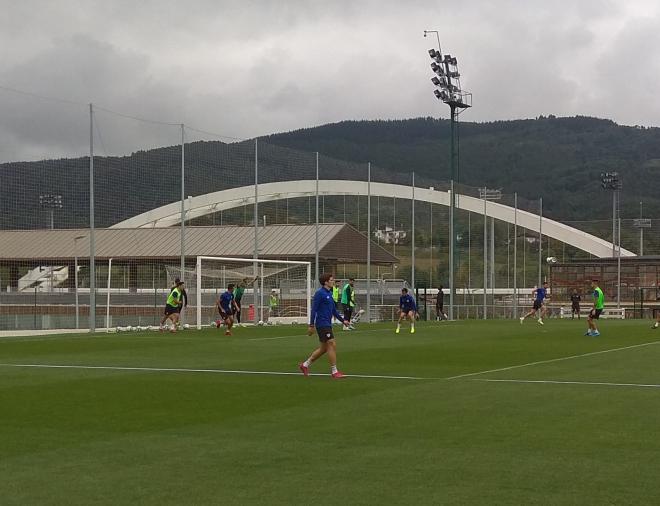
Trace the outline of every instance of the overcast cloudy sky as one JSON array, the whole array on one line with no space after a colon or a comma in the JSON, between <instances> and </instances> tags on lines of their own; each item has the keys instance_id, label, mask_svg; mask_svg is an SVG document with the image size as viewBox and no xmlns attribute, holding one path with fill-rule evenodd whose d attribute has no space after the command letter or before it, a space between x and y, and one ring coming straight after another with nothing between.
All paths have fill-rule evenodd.
<instances>
[{"instance_id":1,"label":"overcast cloudy sky","mask_svg":"<svg viewBox=\"0 0 660 506\"><path fill-rule=\"evenodd\" d=\"M434 99L427 50L437 44L436 38L423 38L423 29L439 30L443 51L457 56L464 88L474 93L474 107L462 116L467 122L536 117L540 114L599 116L632 125L660 126L660 56L660 3L656 0L473 0L469 2L411 0L404 2L383 0L177 1L72 1L0 0L0 86L83 103L91 102L122 113L192 126L227 136L242 138L350 119L405 118L429 115L447 117L447 108ZM0 89L0 162L84 152L87 123L84 106L50 102ZM170 144L171 127L149 127L149 134L120 118L98 118L108 151L127 149L128 138L137 145Z\"/></svg>"}]
</instances>

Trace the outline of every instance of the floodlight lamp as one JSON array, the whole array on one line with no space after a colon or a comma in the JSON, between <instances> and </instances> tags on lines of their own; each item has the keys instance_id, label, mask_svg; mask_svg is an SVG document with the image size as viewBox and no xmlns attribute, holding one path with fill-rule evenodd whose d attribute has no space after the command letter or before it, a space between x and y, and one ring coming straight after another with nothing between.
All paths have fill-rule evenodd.
<instances>
[{"instance_id":1,"label":"floodlight lamp","mask_svg":"<svg viewBox=\"0 0 660 506\"><path fill-rule=\"evenodd\" d=\"M450 98L449 94L445 91L442 91L440 94L440 98L445 102L449 100Z\"/></svg>"},{"instance_id":2,"label":"floodlight lamp","mask_svg":"<svg viewBox=\"0 0 660 506\"><path fill-rule=\"evenodd\" d=\"M453 66L455 66L457 65L457 61L456 57L451 57L448 63Z\"/></svg>"},{"instance_id":3,"label":"floodlight lamp","mask_svg":"<svg viewBox=\"0 0 660 506\"><path fill-rule=\"evenodd\" d=\"M434 95L435 95L437 99L441 99L441 95L442 95L440 91L436 89L435 91L434 89Z\"/></svg>"},{"instance_id":4,"label":"floodlight lamp","mask_svg":"<svg viewBox=\"0 0 660 506\"><path fill-rule=\"evenodd\" d=\"M437 51L434 49L429 49L428 52L431 58L436 58Z\"/></svg>"},{"instance_id":5,"label":"floodlight lamp","mask_svg":"<svg viewBox=\"0 0 660 506\"><path fill-rule=\"evenodd\" d=\"M440 81L437 77L432 77L431 79L432 83L436 86L440 86L441 82Z\"/></svg>"},{"instance_id":6,"label":"floodlight lamp","mask_svg":"<svg viewBox=\"0 0 660 506\"><path fill-rule=\"evenodd\" d=\"M441 77L446 75L445 70L439 65L434 60L431 65L432 70L438 75L441 76Z\"/></svg>"},{"instance_id":7,"label":"floodlight lamp","mask_svg":"<svg viewBox=\"0 0 660 506\"><path fill-rule=\"evenodd\" d=\"M454 72L450 72L449 75L452 78L458 78L460 77L460 73L457 71L452 71Z\"/></svg>"}]
</instances>

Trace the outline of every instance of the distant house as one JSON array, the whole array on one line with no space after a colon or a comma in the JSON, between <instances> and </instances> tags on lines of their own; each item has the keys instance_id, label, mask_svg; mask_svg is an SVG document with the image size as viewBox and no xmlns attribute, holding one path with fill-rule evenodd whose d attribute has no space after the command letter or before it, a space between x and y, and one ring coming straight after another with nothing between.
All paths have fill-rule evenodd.
<instances>
[{"instance_id":1,"label":"distant house","mask_svg":"<svg viewBox=\"0 0 660 506\"><path fill-rule=\"evenodd\" d=\"M374 232L374 236L377 240L381 241L386 244L400 244L405 240L407 236L407 232L404 230L395 230L392 228L387 226L383 229L379 229Z\"/></svg>"}]
</instances>

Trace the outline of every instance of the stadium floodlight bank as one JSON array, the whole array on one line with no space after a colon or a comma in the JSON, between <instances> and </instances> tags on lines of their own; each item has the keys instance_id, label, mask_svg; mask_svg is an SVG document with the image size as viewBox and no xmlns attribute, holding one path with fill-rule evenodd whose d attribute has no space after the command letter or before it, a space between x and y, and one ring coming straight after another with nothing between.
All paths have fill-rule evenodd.
<instances>
[{"instance_id":1,"label":"stadium floodlight bank","mask_svg":"<svg viewBox=\"0 0 660 506\"><path fill-rule=\"evenodd\" d=\"M196 323L197 329L201 329L205 324L212 323L217 319L216 301L219 295L226 290L229 284L239 285L247 280L241 303L241 321L258 324L297 323L306 324L310 317L312 291L311 262L204 256L197 256L196 261L196 284L195 291Z\"/></svg>"}]
</instances>

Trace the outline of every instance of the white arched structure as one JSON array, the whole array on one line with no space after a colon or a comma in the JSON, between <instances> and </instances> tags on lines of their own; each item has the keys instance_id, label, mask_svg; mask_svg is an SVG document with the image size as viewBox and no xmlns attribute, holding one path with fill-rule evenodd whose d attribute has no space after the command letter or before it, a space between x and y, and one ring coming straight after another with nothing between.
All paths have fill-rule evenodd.
<instances>
[{"instance_id":1,"label":"white arched structure","mask_svg":"<svg viewBox=\"0 0 660 506\"><path fill-rule=\"evenodd\" d=\"M251 185L190 197L186 202L186 220L221 211L253 204L255 199L255 185ZM610 242L575 228L547 218L542 218L542 234L565 243L598 257L611 257L613 248ZM112 228L170 227L179 224L181 219L181 205L179 200L115 224ZM258 185L258 199L259 203L282 199L315 196L316 180L300 180L268 183ZM340 180L320 180L319 185L319 195L367 195L368 190L366 181ZM372 196L393 197L404 199L412 199L412 187L398 184L370 182L370 191ZM415 187L415 200L446 206L450 206L450 194L447 192ZM488 216L509 223L514 224L514 208L487 200L486 211ZM464 195L457 195L457 205L459 209L484 215L484 200ZM539 233L539 216L519 209L516 217L518 225L533 232ZM621 248L621 256L636 256L633 252Z\"/></svg>"}]
</instances>

